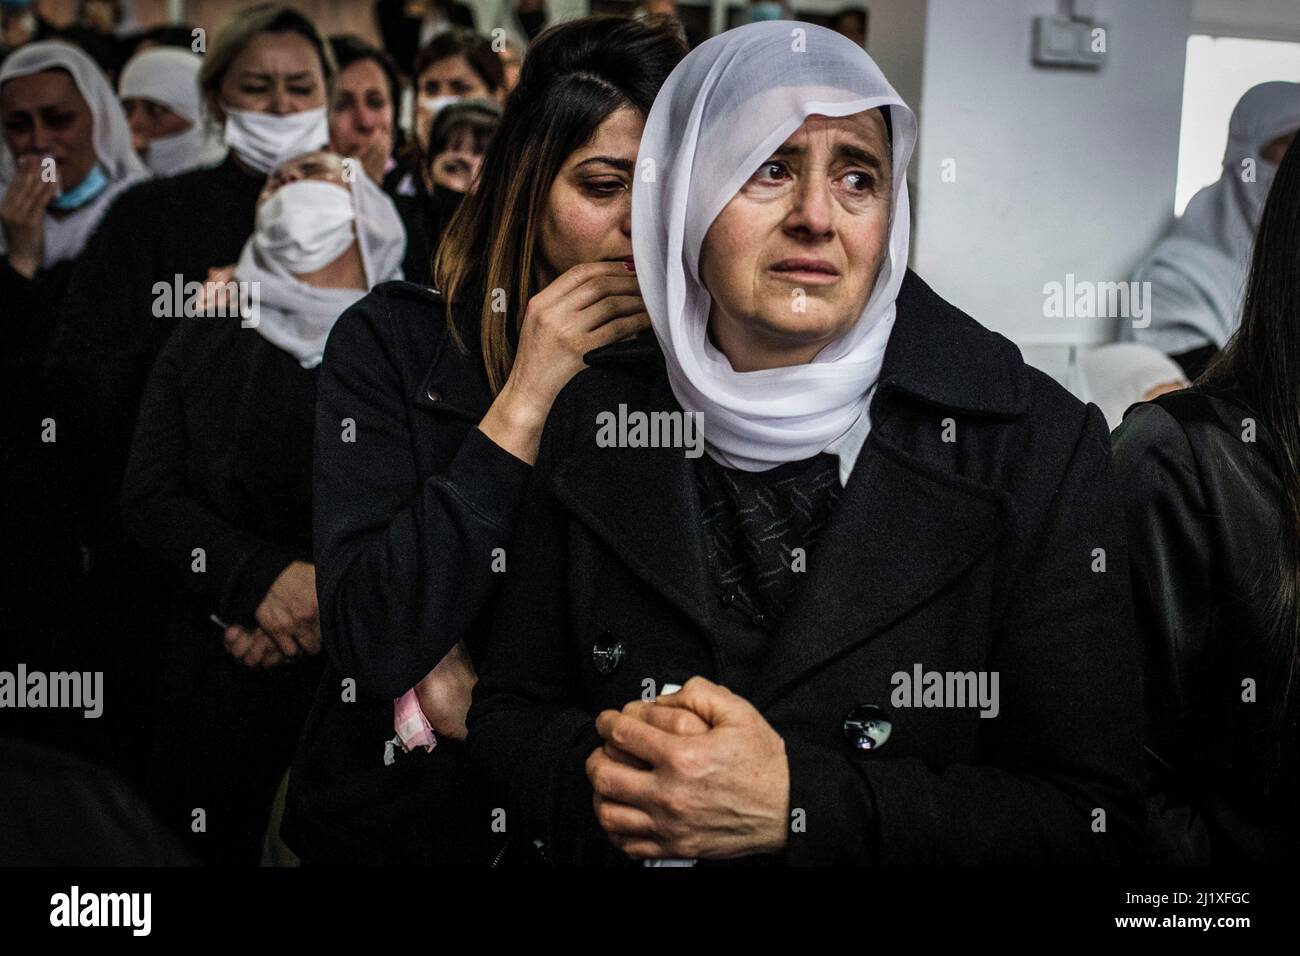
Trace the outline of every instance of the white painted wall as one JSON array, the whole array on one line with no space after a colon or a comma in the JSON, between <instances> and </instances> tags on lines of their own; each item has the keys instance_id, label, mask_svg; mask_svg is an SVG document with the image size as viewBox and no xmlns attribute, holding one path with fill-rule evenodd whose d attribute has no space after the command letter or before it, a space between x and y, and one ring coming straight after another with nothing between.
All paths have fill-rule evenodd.
<instances>
[{"instance_id":1,"label":"white painted wall","mask_svg":"<svg viewBox=\"0 0 1300 956\"><path fill-rule=\"evenodd\" d=\"M985 324L1021 343L1101 342L1114 338L1113 319L1044 319L1043 284L1074 274L1078 280L1121 281L1170 223L1175 185L1185 45L1190 25L1190 0L1096 0L1096 19L1107 26L1108 60L1099 72L1038 69L1030 63L1032 18L1056 12L1055 0L929 0L926 21L920 140L916 171L914 267L938 292ZM942 160L955 159L957 182L941 182Z\"/></svg>"}]
</instances>

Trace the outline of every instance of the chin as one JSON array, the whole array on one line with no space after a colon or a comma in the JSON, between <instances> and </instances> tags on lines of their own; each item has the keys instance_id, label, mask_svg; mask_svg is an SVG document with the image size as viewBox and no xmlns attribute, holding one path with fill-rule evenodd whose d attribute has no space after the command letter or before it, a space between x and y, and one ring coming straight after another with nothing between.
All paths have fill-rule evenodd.
<instances>
[{"instance_id":1,"label":"chin","mask_svg":"<svg viewBox=\"0 0 1300 956\"><path fill-rule=\"evenodd\" d=\"M846 324L840 312L826 303L808 297L805 301L805 311L799 312L791 308L793 300L781 301L761 310L754 320L756 326L771 340L790 347L796 347L831 341L846 331L851 323Z\"/></svg>"}]
</instances>

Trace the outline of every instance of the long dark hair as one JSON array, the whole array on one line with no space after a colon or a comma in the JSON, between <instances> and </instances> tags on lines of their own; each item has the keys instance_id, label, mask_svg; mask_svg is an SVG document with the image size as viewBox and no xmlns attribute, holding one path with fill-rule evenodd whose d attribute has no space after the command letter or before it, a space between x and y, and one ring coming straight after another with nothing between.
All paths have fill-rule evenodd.
<instances>
[{"instance_id":1,"label":"long dark hair","mask_svg":"<svg viewBox=\"0 0 1300 956\"><path fill-rule=\"evenodd\" d=\"M1240 389L1259 418L1281 485L1279 532L1280 560L1276 584L1271 584L1266 610L1271 625L1265 652L1271 665L1268 676L1277 682L1276 717L1280 723L1290 715L1300 661L1300 146L1292 145L1279 166L1256 235L1240 325L1223 350L1199 377L1196 384Z\"/></svg>"},{"instance_id":2,"label":"long dark hair","mask_svg":"<svg viewBox=\"0 0 1300 956\"><path fill-rule=\"evenodd\" d=\"M447 318L451 337L465 348L451 311L457 296L486 291L481 308L480 335L484 362L492 392L498 393L510 371L514 356L506 325L509 314L517 322L534 291L533 270L538 227L551 186L568 156L589 141L605 118L627 105L647 115L659 89L686 52L685 45L667 20L596 16L563 23L542 32L528 49L517 85L507 99L499 129L485 155L475 190L465 197L450 223L433 262L434 283L447 299ZM506 310L494 309L496 288L504 291Z\"/></svg>"}]
</instances>

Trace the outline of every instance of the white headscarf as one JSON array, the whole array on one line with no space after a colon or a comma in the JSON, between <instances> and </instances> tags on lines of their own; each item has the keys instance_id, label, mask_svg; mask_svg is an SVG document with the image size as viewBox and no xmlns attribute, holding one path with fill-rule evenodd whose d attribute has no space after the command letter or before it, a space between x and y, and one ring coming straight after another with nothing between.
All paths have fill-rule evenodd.
<instances>
[{"instance_id":1,"label":"white headscarf","mask_svg":"<svg viewBox=\"0 0 1300 956\"><path fill-rule=\"evenodd\" d=\"M340 314L365 295L367 290L321 288L301 282L281 263L266 255L253 237L246 243L233 275L237 282L258 282L260 304L255 330L273 344L295 356L303 368L312 368L320 364L329 333ZM402 277L401 267L406 245L405 231L392 200L362 172L358 171L350 186L354 210L354 224L368 287Z\"/></svg>"},{"instance_id":2,"label":"white headscarf","mask_svg":"<svg viewBox=\"0 0 1300 956\"><path fill-rule=\"evenodd\" d=\"M1188 383L1180 367L1163 353L1149 346L1137 343L1115 343L1084 350L1080 358L1080 374L1076 383L1076 397L1085 402L1093 402L1099 406L1111 431L1118 427L1126 410L1135 403L1142 402L1154 387L1175 383L1185 387Z\"/></svg>"},{"instance_id":3,"label":"white headscarf","mask_svg":"<svg viewBox=\"0 0 1300 956\"><path fill-rule=\"evenodd\" d=\"M153 173L159 176L167 176L216 162L225 155L225 146L211 124L207 123L198 86L198 75L203 62L201 57L187 50L171 47L146 49L133 57L123 69L119 82L119 92L122 99L133 98L146 99L164 106L191 124L189 129L173 135L156 139L149 144L143 160Z\"/></svg>"},{"instance_id":4,"label":"white headscarf","mask_svg":"<svg viewBox=\"0 0 1300 956\"><path fill-rule=\"evenodd\" d=\"M1300 127L1300 83L1270 82L1255 86L1244 95L1233 110L1220 180L1198 191L1166 238L1160 241L1134 274L1137 281L1151 281L1151 324L1146 329L1133 329L1126 323L1121 326L1121 335L1148 344L1172 355L1211 343L1222 348L1237 326L1254 236L1277 167L1261 158L1260 150L1271 141ZM1254 182L1243 181L1247 159L1254 172Z\"/></svg>"},{"instance_id":5,"label":"white headscarf","mask_svg":"<svg viewBox=\"0 0 1300 956\"><path fill-rule=\"evenodd\" d=\"M109 83L93 60L77 47L58 41L42 41L25 45L9 56L0 67L0 85L11 79L57 69L68 72L91 112L93 120L93 143L97 159L109 181L109 186L89 203L59 220L46 213L44 223L45 249L42 264L45 268L78 255L117 194L149 174L135 152L125 115ZM4 142L0 139L0 196L6 193L16 174L15 160ZM0 231L0 255L8 251Z\"/></svg>"},{"instance_id":6,"label":"white headscarf","mask_svg":"<svg viewBox=\"0 0 1300 956\"><path fill-rule=\"evenodd\" d=\"M834 31L806 23L767 21L732 29L701 44L676 67L654 101L639 148L638 167L653 159L654 179L638 174L633 185L633 250L642 295L665 356L673 392L686 411L702 412L707 450L714 459L730 467L756 472L821 453L858 423L878 376L895 315L895 300L906 271L910 217L906 172L916 138L916 118L863 49ZM892 125L894 190L888 252L864 311L849 331L805 365L738 374L705 334L711 301L697 270L706 230L752 174L812 114L841 117L888 105Z\"/></svg>"}]
</instances>

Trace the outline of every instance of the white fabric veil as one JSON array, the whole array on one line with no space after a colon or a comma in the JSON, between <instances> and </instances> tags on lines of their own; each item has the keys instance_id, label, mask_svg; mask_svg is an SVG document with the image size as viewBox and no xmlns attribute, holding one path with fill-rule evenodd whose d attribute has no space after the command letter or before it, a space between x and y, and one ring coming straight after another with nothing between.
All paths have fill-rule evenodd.
<instances>
[{"instance_id":1,"label":"white fabric veil","mask_svg":"<svg viewBox=\"0 0 1300 956\"><path fill-rule=\"evenodd\" d=\"M1261 157L1260 149L1279 136L1300 129L1300 83L1276 81L1255 86L1242 97L1232 113L1220 180L1197 192L1165 238L1159 242L1135 272L1136 281L1151 281L1151 325L1145 329L1133 329L1122 323L1121 335L1174 354L1210 343L1222 348L1236 327L1255 234L1276 168ZM1244 161L1251 160L1255 181L1245 181Z\"/></svg>"},{"instance_id":2,"label":"white fabric veil","mask_svg":"<svg viewBox=\"0 0 1300 956\"><path fill-rule=\"evenodd\" d=\"M20 47L0 65L0 85L11 79L56 69L68 72L92 113L94 147L98 161L110 183L109 187L87 205L59 220L46 213L44 268L78 255L117 193L149 175L133 148L131 136L123 110L108 81L93 60L77 47L58 41L40 41ZM0 139L0 197L7 191L16 173L15 158ZM0 255L7 251L4 237L0 232Z\"/></svg>"},{"instance_id":3,"label":"white fabric veil","mask_svg":"<svg viewBox=\"0 0 1300 956\"><path fill-rule=\"evenodd\" d=\"M366 295L367 290L319 288L300 281L279 262L265 256L251 237L243 249L234 274L236 282L258 282L259 305L255 330L270 342L293 355L305 369L320 365L329 333L342 312ZM402 263L406 246L405 229L391 199L359 169L350 186L354 212L354 228L358 241L367 284L371 288L382 282L402 278Z\"/></svg>"},{"instance_id":4,"label":"white fabric veil","mask_svg":"<svg viewBox=\"0 0 1300 956\"><path fill-rule=\"evenodd\" d=\"M685 411L702 412L706 449L715 460L734 468L757 472L820 454L858 422L876 382L895 317L895 301L907 267L910 217L906 172L916 139L916 118L863 49L836 32L806 23L767 20L730 30L701 44L676 67L655 99L642 136L633 191L633 247L640 289L665 356L673 392ZM893 204L887 255L865 308L854 326L806 365L739 374L709 341L706 332L711 300L697 273L701 246L710 224L765 159L813 114L841 117L880 107L889 107L893 141ZM653 178L646 174L647 160L653 161Z\"/></svg>"},{"instance_id":5,"label":"white fabric veil","mask_svg":"<svg viewBox=\"0 0 1300 956\"><path fill-rule=\"evenodd\" d=\"M190 128L180 133L152 141L145 156L145 162L156 175L166 176L219 161L225 154L226 148L214 125L208 122L199 92L198 77L203 58L185 49L162 47L144 50L132 57L123 70L119 80L119 93L122 98L144 98L163 105L192 124Z\"/></svg>"}]
</instances>

